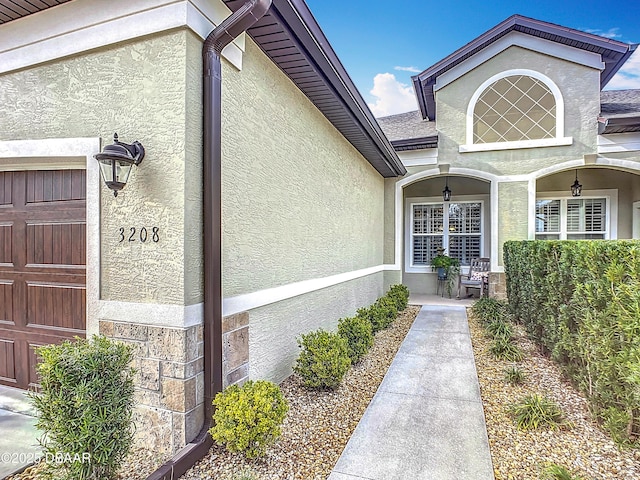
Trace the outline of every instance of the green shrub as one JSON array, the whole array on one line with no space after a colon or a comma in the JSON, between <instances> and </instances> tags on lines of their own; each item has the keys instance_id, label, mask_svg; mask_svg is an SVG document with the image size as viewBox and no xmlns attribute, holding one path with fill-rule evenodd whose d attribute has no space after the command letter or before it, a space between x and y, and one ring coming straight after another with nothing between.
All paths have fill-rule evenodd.
<instances>
[{"instance_id":1,"label":"green shrub","mask_svg":"<svg viewBox=\"0 0 640 480\"><path fill-rule=\"evenodd\" d=\"M491 353L498 359L507 361L518 362L523 359L523 353L519 346L513 342L510 338L499 337L494 340L490 348Z\"/></svg>"},{"instance_id":2,"label":"green shrub","mask_svg":"<svg viewBox=\"0 0 640 480\"><path fill-rule=\"evenodd\" d=\"M505 303L493 298L487 297L482 297L475 302L471 308L472 313L479 319L482 324L487 324L494 320L504 320L508 313L507 305Z\"/></svg>"},{"instance_id":3,"label":"green shrub","mask_svg":"<svg viewBox=\"0 0 640 480\"><path fill-rule=\"evenodd\" d=\"M526 378L526 374L520 369L514 366L512 366L504 370L504 374L505 380L509 383L513 385L519 385L525 382Z\"/></svg>"},{"instance_id":4,"label":"green shrub","mask_svg":"<svg viewBox=\"0 0 640 480\"><path fill-rule=\"evenodd\" d=\"M544 468L541 476L542 480L581 480L583 478L570 472L566 467L556 464L551 464Z\"/></svg>"},{"instance_id":5,"label":"green shrub","mask_svg":"<svg viewBox=\"0 0 640 480\"><path fill-rule=\"evenodd\" d=\"M209 431L212 437L218 444L223 445L231 452L244 452L248 459L264 455L266 448L277 440L281 433L280 428L288 409L287 403L278 386L268 381L260 380L258 381L248 381L241 386L233 385L218 393L212 402L215 407L214 420L214 425Z\"/></svg>"},{"instance_id":6,"label":"green shrub","mask_svg":"<svg viewBox=\"0 0 640 480\"><path fill-rule=\"evenodd\" d=\"M37 368L40 380L40 393L29 393L30 398L38 414L36 426L44 433L40 441L46 455L69 460L62 462L46 462L48 473L57 478L72 479L112 479L129 451L133 441L132 413L134 389L133 379L134 371L130 366L133 356L131 347L104 337L95 336L89 340L78 338L74 341L66 341L58 345L37 346L36 353L43 359Z\"/></svg>"},{"instance_id":7,"label":"green shrub","mask_svg":"<svg viewBox=\"0 0 640 480\"><path fill-rule=\"evenodd\" d=\"M352 364L356 363L366 354L373 344L373 333L371 323L367 320L359 316L343 318L339 320L338 329L338 334L347 341L348 355Z\"/></svg>"},{"instance_id":8,"label":"green shrub","mask_svg":"<svg viewBox=\"0 0 640 480\"><path fill-rule=\"evenodd\" d=\"M563 366L566 373L587 397L591 410L618 443L640 443L640 357L640 245L637 241L618 240L612 241L511 241L504 244L505 271L510 309L519 322L523 324L528 334L542 349Z\"/></svg>"},{"instance_id":9,"label":"green shrub","mask_svg":"<svg viewBox=\"0 0 640 480\"><path fill-rule=\"evenodd\" d=\"M374 306L378 308L380 312L380 316L382 319L382 329L389 327L397 317L398 311L396 304L393 300L385 296L380 298L375 302Z\"/></svg>"},{"instance_id":10,"label":"green shrub","mask_svg":"<svg viewBox=\"0 0 640 480\"><path fill-rule=\"evenodd\" d=\"M339 385L351 364L348 352L347 341L338 334L325 331L321 329L301 336L297 343L302 349L292 370L302 378L304 386L311 388L335 388Z\"/></svg>"},{"instance_id":11,"label":"green shrub","mask_svg":"<svg viewBox=\"0 0 640 480\"><path fill-rule=\"evenodd\" d=\"M398 311L402 311L407 308L410 293L408 288L402 284L395 284L397 285L392 285L386 295L393 300L396 304L396 308Z\"/></svg>"},{"instance_id":12,"label":"green shrub","mask_svg":"<svg viewBox=\"0 0 640 480\"><path fill-rule=\"evenodd\" d=\"M525 397L518 403L510 407L509 410L512 415L519 430L529 430L536 429L547 426L552 429L556 429L565 424L561 410L555 402L538 394L533 394Z\"/></svg>"},{"instance_id":13,"label":"green shrub","mask_svg":"<svg viewBox=\"0 0 640 480\"><path fill-rule=\"evenodd\" d=\"M513 337L513 329L511 325L504 320L500 319L495 319L486 325L485 330L492 338L497 339L499 338L510 339Z\"/></svg>"},{"instance_id":14,"label":"green shrub","mask_svg":"<svg viewBox=\"0 0 640 480\"><path fill-rule=\"evenodd\" d=\"M377 304L374 304L368 307L363 307L358 309L356 316L360 317L368 321L371 325L373 334L374 334L386 327L388 321L386 311L380 308L379 308Z\"/></svg>"}]
</instances>

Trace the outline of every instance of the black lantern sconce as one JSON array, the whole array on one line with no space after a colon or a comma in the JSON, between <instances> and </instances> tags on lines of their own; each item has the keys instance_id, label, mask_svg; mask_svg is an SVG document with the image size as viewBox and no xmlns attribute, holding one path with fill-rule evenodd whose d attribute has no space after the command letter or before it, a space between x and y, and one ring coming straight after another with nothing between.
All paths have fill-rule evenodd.
<instances>
[{"instance_id":1,"label":"black lantern sconce","mask_svg":"<svg viewBox=\"0 0 640 480\"><path fill-rule=\"evenodd\" d=\"M133 165L138 166L143 160L145 153L144 147L137 140L130 144L119 142L117 133L114 133L114 143L110 145L105 146L102 152L93 156L99 162L102 178L106 185L114 192L114 196L117 197L118 193L126 184Z\"/></svg>"},{"instance_id":2,"label":"black lantern sconce","mask_svg":"<svg viewBox=\"0 0 640 480\"><path fill-rule=\"evenodd\" d=\"M571 186L571 192L573 197L578 197L581 195L582 187L578 180L577 169L576 171L576 175L574 183Z\"/></svg>"},{"instance_id":3,"label":"black lantern sconce","mask_svg":"<svg viewBox=\"0 0 640 480\"><path fill-rule=\"evenodd\" d=\"M446 202L450 201L452 192L451 191L448 186L448 177L446 177L446 182L445 189L442 191L443 199Z\"/></svg>"}]
</instances>

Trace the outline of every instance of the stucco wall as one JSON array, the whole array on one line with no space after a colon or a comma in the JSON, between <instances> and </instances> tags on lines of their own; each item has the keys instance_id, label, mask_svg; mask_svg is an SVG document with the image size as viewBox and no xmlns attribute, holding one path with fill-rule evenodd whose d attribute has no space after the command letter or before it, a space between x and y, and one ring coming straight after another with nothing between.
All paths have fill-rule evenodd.
<instances>
[{"instance_id":1,"label":"stucco wall","mask_svg":"<svg viewBox=\"0 0 640 480\"><path fill-rule=\"evenodd\" d=\"M314 278L319 278L383 264L383 232L384 180L374 169L267 57L248 39L241 73L224 62L223 75L223 187L223 293L228 297Z\"/></svg>"},{"instance_id":2,"label":"stucco wall","mask_svg":"<svg viewBox=\"0 0 640 480\"><path fill-rule=\"evenodd\" d=\"M187 31L180 30L106 48L73 57L0 76L0 103L4 106L0 121L0 140L53 138L102 137L104 144L111 143L115 131L123 142L139 141L145 146L146 156L141 165L133 170L128 184L116 199L104 186L101 201L101 258L87 261L101 263L101 299L108 300L185 305L201 301L199 225L191 219L201 217L197 189L185 186L200 184L199 165L201 161L199 134L192 134L198 112L195 96L185 93L186 77L193 77L197 72L186 68ZM148 240L142 243L139 236L142 226L148 230ZM158 227L159 242L151 241L152 227ZM189 104L191 114L188 134L185 112ZM120 242L119 228L124 228L125 240ZM190 273L185 285L185 266ZM185 221L185 208L190 218ZM137 229L131 238L131 228Z\"/></svg>"},{"instance_id":3,"label":"stucco wall","mask_svg":"<svg viewBox=\"0 0 640 480\"><path fill-rule=\"evenodd\" d=\"M596 153L596 119L600 110L599 82L600 71L516 46L512 46L436 92L437 126L439 133L439 162L476 169L499 175L525 174L570 159L581 158L585 154ZM472 95L481 84L494 75L510 69L525 69L537 71L549 77L559 88L564 100L565 127L564 136L573 136L573 146L534 148L525 149L460 153L459 146L466 144L466 113Z\"/></svg>"},{"instance_id":4,"label":"stucco wall","mask_svg":"<svg viewBox=\"0 0 640 480\"><path fill-rule=\"evenodd\" d=\"M292 373L292 367L300 351L296 341L302 334L321 328L336 332L338 319L355 315L357 309L374 302L381 294L384 272L364 277L256 309L249 312L250 325L249 332L249 377L253 379L268 379L279 383Z\"/></svg>"}]
</instances>

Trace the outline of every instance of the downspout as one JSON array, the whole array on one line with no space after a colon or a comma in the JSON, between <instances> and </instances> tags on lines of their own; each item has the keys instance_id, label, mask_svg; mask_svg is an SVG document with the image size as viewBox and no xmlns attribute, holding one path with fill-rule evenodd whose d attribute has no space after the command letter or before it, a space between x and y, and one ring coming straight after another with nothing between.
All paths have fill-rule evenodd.
<instances>
[{"instance_id":1,"label":"downspout","mask_svg":"<svg viewBox=\"0 0 640 480\"><path fill-rule=\"evenodd\" d=\"M204 396L205 416L204 425L195 439L184 447L171 459L150 475L146 480L170 480L177 479L206 454L211 446L212 440L208 432L212 422L213 409L212 402L215 394L222 390L222 310L221 189L221 89L222 81L220 56L223 49L237 37L263 17L271 6L272 0L249 0L212 30L203 44L203 186L204 190L203 221L204 253L204 326L203 330L204 350Z\"/></svg>"}]
</instances>

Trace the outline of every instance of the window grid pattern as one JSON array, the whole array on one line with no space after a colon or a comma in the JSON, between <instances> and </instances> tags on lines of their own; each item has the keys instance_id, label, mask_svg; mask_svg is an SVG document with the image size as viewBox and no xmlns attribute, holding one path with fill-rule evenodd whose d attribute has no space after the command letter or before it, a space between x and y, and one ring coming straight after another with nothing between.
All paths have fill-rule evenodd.
<instances>
[{"instance_id":1,"label":"window grid pattern","mask_svg":"<svg viewBox=\"0 0 640 480\"><path fill-rule=\"evenodd\" d=\"M567 202L567 239L601 239L605 238L606 230L606 204L604 199L574 199Z\"/></svg>"},{"instance_id":2,"label":"window grid pattern","mask_svg":"<svg viewBox=\"0 0 640 480\"><path fill-rule=\"evenodd\" d=\"M592 199L545 200L539 199L536 203L536 239L568 239L572 240L585 239L607 239L607 206L605 198L594 198Z\"/></svg>"},{"instance_id":3,"label":"window grid pattern","mask_svg":"<svg viewBox=\"0 0 640 480\"><path fill-rule=\"evenodd\" d=\"M480 257L481 241L481 204L477 203L455 203L449 205L448 228L449 237L448 242L448 254L453 257L459 259L461 264L466 265L470 264L471 259Z\"/></svg>"},{"instance_id":4,"label":"window grid pattern","mask_svg":"<svg viewBox=\"0 0 640 480\"><path fill-rule=\"evenodd\" d=\"M490 85L479 97L474 108L473 123L473 144L556 138L556 105L555 98L550 90L542 81L526 75L515 75L502 78Z\"/></svg>"},{"instance_id":5,"label":"window grid pattern","mask_svg":"<svg viewBox=\"0 0 640 480\"><path fill-rule=\"evenodd\" d=\"M482 219L480 203L450 203L447 208L442 204L421 204L413 205L412 230L412 259L413 265L430 265L432 258L437 255L439 249L444 247L449 255L460 260L461 264L468 265L471 259L481 256Z\"/></svg>"}]
</instances>

